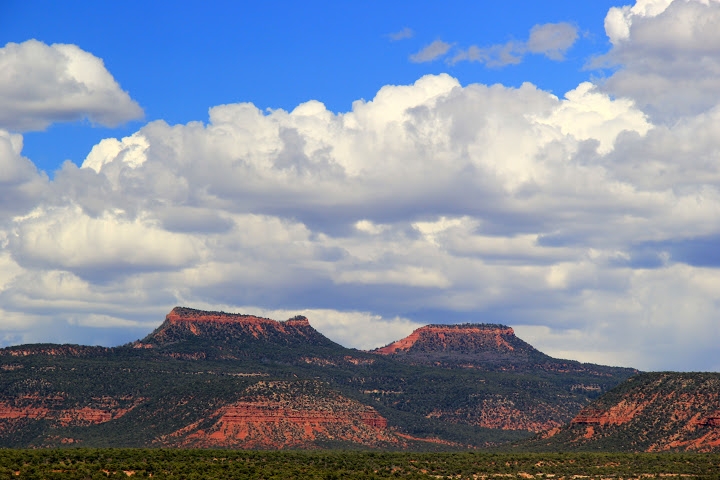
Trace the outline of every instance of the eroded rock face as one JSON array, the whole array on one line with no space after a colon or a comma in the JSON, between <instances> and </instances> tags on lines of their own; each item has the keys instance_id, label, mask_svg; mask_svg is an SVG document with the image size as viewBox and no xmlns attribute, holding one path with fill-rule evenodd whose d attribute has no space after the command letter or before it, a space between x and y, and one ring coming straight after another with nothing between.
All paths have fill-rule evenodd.
<instances>
[{"instance_id":1,"label":"eroded rock face","mask_svg":"<svg viewBox=\"0 0 720 480\"><path fill-rule=\"evenodd\" d=\"M129 396L114 398L109 396L90 398L84 406L70 406L63 395L40 396L36 395L24 395L14 398L6 399L0 402L0 432L6 434L23 429L27 429L32 422L43 421L49 425L50 430L65 427L85 427L103 423L120 418L140 404L145 399Z\"/></svg>"},{"instance_id":2,"label":"eroded rock face","mask_svg":"<svg viewBox=\"0 0 720 480\"><path fill-rule=\"evenodd\" d=\"M278 321L267 318L250 315L198 310L184 307L175 307L166 317L166 321L171 324L186 324L190 325L205 324L236 324L260 326L268 326L281 329L285 326L304 327L309 327L310 324L307 318L303 316L298 316L283 322Z\"/></svg>"},{"instance_id":3,"label":"eroded rock face","mask_svg":"<svg viewBox=\"0 0 720 480\"><path fill-rule=\"evenodd\" d=\"M555 430L545 436L550 440L538 440L538 444L543 444L558 449L610 449L634 451L696 451L707 452L720 450L720 373L646 373L633 378L620 387L608 393L580 412L568 426Z\"/></svg>"},{"instance_id":4,"label":"eroded rock face","mask_svg":"<svg viewBox=\"0 0 720 480\"><path fill-rule=\"evenodd\" d=\"M146 338L133 344L133 348L152 348L176 342L196 339L212 341L218 346L224 343L233 343L235 347L240 342L268 342L282 344L313 344L336 345L314 329L305 316L297 316L285 321L280 321L249 315L197 310L183 307L176 307L167 315L163 324Z\"/></svg>"},{"instance_id":5,"label":"eroded rock face","mask_svg":"<svg viewBox=\"0 0 720 480\"><path fill-rule=\"evenodd\" d=\"M622 425L627 423L641 413L643 409L650 405L656 400L656 395L648 399L636 399L638 400L624 399L617 404L612 406L606 410L593 409L592 407L584 409L570 422L574 424L579 424L598 425L602 426L609 425Z\"/></svg>"},{"instance_id":6,"label":"eroded rock face","mask_svg":"<svg viewBox=\"0 0 720 480\"><path fill-rule=\"evenodd\" d=\"M699 418L695 423L697 426L704 427L720 427L720 412L715 412L708 416Z\"/></svg>"},{"instance_id":7,"label":"eroded rock face","mask_svg":"<svg viewBox=\"0 0 720 480\"><path fill-rule=\"evenodd\" d=\"M158 440L159 444L187 447L271 448L275 449L299 447L310 448L318 446L318 442L336 441L349 442L370 447L401 444L401 440L387 429L387 420L378 414L375 409L325 389L321 383L312 381L292 382L261 382L247 389L241 400L219 409L204 421L196 422Z\"/></svg>"},{"instance_id":8,"label":"eroded rock face","mask_svg":"<svg viewBox=\"0 0 720 480\"><path fill-rule=\"evenodd\" d=\"M464 324L462 325L430 325L417 329L409 336L384 347L376 349L374 353L386 355L414 351L466 351L464 352L495 350L503 352L512 352L516 347L512 345L517 339L512 328L506 326L489 324Z\"/></svg>"},{"instance_id":9,"label":"eroded rock face","mask_svg":"<svg viewBox=\"0 0 720 480\"><path fill-rule=\"evenodd\" d=\"M303 335L305 329L311 328L308 319L304 317L296 317L283 322L261 317L250 315L236 314L220 312L206 312L183 307L176 307L166 316L165 329L158 332L155 336L156 340L161 340L164 333L173 328L185 329L197 336L202 335L210 328L216 328L220 326L232 326L240 329L255 338L259 338L272 333L279 333L289 335Z\"/></svg>"}]
</instances>

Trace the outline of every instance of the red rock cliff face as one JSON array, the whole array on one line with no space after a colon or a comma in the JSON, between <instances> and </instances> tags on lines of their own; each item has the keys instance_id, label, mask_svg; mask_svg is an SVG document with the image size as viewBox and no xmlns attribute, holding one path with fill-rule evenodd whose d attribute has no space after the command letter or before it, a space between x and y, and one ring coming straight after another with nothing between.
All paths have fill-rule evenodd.
<instances>
[{"instance_id":1,"label":"red rock cliff face","mask_svg":"<svg viewBox=\"0 0 720 480\"><path fill-rule=\"evenodd\" d=\"M631 421L647 407L657 400L655 395L653 397L645 399L623 399L617 404L612 406L606 410L601 410L590 407L583 410L570 422L573 424L583 424L604 426L607 425L622 425Z\"/></svg>"},{"instance_id":2,"label":"red rock cliff face","mask_svg":"<svg viewBox=\"0 0 720 480\"><path fill-rule=\"evenodd\" d=\"M386 355L409 351L414 348L432 349L438 351L449 350L460 347L491 348L509 352L515 350L508 340L515 337L513 329L508 327L496 328L478 325L450 325L446 326L436 325L429 325L415 330L412 334L387 346L374 350L374 353Z\"/></svg>"},{"instance_id":3,"label":"red rock cliff face","mask_svg":"<svg viewBox=\"0 0 720 480\"><path fill-rule=\"evenodd\" d=\"M215 324L213 325L227 324L240 325L248 327L253 331L260 335L266 329L278 330L282 332L286 332L288 327L310 327L309 321L306 317L298 316L283 322L261 317L257 317L252 315L234 314L221 312L208 312L180 307L175 307L166 317L166 322L170 325L182 325L192 329L202 325Z\"/></svg>"},{"instance_id":4,"label":"red rock cliff face","mask_svg":"<svg viewBox=\"0 0 720 480\"><path fill-rule=\"evenodd\" d=\"M142 402L143 398L125 397L120 398L106 397L98 397L89 399L88 405L72 407L66 405L65 399L62 395L45 397L28 395L0 401L0 433L10 433L20 428L26 428L27 422L44 421L49 423L51 429L63 427L83 427L108 422L122 417Z\"/></svg>"},{"instance_id":5,"label":"red rock cliff face","mask_svg":"<svg viewBox=\"0 0 720 480\"><path fill-rule=\"evenodd\" d=\"M647 373L628 380L624 388L611 391L583 410L565 427L555 430L548 437L553 444L563 448L562 444L575 448L596 449L595 445L615 445L616 450L641 451L699 451L703 452L720 451L720 373Z\"/></svg>"},{"instance_id":6,"label":"red rock cliff face","mask_svg":"<svg viewBox=\"0 0 720 480\"><path fill-rule=\"evenodd\" d=\"M181 307L176 307L166 316L165 321L158 329L145 339L135 343L134 348L152 348L156 345L179 340L179 338L210 336L219 332L224 332L227 336L249 340L263 340L271 338L278 339L283 337L300 341L329 341L311 327L308 319L303 316L297 316L286 321L279 321L251 315L204 311Z\"/></svg>"},{"instance_id":7,"label":"red rock cliff face","mask_svg":"<svg viewBox=\"0 0 720 480\"><path fill-rule=\"evenodd\" d=\"M196 422L156 441L161 444L194 447L270 448L277 449L298 447L311 448L318 441L339 441L374 447L403 443L400 439L387 430L387 421L372 408L329 391L323 391L321 384L314 382L261 382L247 390L242 399L228 406L222 407L204 421Z\"/></svg>"}]
</instances>

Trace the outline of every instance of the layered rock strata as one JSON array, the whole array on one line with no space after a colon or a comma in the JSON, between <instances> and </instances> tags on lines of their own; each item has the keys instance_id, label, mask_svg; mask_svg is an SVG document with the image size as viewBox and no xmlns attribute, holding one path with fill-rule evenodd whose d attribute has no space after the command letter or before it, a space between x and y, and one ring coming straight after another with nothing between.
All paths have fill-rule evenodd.
<instances>
[{"instance_id":1,"label":"layered rock strata","mask_svg":"<svg viewBox=\"0 0 720 480\"><path fill-rule=\"evenodd\" d=\"M512 328L506 326L490 324L464 324L462 325L430 325L422 327L416 330L409 336L373 351L378 354L386 355L417 351L450 352L475 352L492 350L505 353L515 351L515 346L511 343L518 343Z\"/></svg>"},{"instance_id":2,"label":"layered rock strata","mask_svg":"<svg viewBox=\"0 0 720 480\"><path fill-rule=\"evenodd\" d=\"M323 442L339 441L372 447L401 443L398 437L387 430L387 420L378 414L375 409L325 389L319 382L261 382L248 389L242 399L219 409L203 421L194 423L160 439L158 443L188 447L273 448L312 448Z\"/></svg>"},{"instance_id":3,"label":"layered rock strata","mask_svg":"<svg viewBox=\"0 0 720 480\"><path fill-rule=\"evenodd\" d=\"M665 372L642 374L632 378L585 408L565 427L548 432L543 439L535 441L534 445L551 448L573 449L651 451L716 451L720 446L720 373L671 373Z\"/></svg>"}]
</instances>

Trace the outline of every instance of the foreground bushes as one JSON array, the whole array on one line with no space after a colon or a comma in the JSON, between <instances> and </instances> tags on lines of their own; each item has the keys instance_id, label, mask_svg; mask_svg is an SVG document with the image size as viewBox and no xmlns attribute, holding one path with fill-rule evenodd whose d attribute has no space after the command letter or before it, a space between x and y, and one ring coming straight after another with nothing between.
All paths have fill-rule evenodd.
<instances>
[{"instance_id":1,"label":"foreground bushes","mask_svg":"<svg viewBox=\"0 0 720 480\"><path fill-rule=\"evenodd\" d=\"M443 478L552 478L556 480L578 476L589 478L627 478L679 476L683 478L720 479L720 454L606 454L584 453L517 454L509 453L414 453L298 451L273 452L218 450L105 449L20 450L0 449L0 478L77 479L134 478L183 479L207 478L230 479L369 479L392 478L418 479Z\"/></svg>"}]
</instances>

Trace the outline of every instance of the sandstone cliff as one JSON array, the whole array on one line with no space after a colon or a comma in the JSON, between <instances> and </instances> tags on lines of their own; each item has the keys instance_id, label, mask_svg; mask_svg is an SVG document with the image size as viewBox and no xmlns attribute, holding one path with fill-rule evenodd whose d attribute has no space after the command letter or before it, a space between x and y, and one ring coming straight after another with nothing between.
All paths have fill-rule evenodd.
<instances>
[{"instance_id":1,"label":"sandstone cliff","mask_svg":"<svg viewBox=\"0 0 720 480\"><path fill-rule=\"evenodd\" d=\"M344 397L318 381L262 381L245 390L238 400L220 408L204 418L156 440L161 445L199 448L216 447L226 447L250 449L315 448L323 443L346 442L369 447L381 447L407 445L405 441L388 430L387 420L378 414L374 408Z\"/></svg>"},{"instance_id":2,"label":"sandstone cliff","mask_svg":"<svg viewBox=\"0 0 720 480\"><path fill-rule=\"evenodd\" d=\"M133 345L136 348L156 347L189 339L194 337L198 339L210 339L220 342L235 341L277 343L288 345L297 343L322 344L328 346L337 345L312 328L306 317L298 316L285 321L280 321L248 315L219 312L210 312L181 307L175 307L166 317L162 325L147 337Z\"/></svg>"},{"instance_id":3,"label":"sandstone cliff","mask_svg":"<svg viewBox=\"0 0 720 480\"><path fill-rule=\"evenodd\" d=\"M531 442L532 448L647 451L694 451L707 452L720 450L720 373L671 373L644 373L632 378L608 393L584 409L566 426L547 433L541 438Z\"/></svg>"},{"instance_id":4,"label":"sandstone cliff","mask_svg":"<svg viewBox=\"0 0 720 480\"><path fill-rule=\"evenodd\" d=\"M373 351L375 353L386 355L411 355L421 359L426 354L456 356L473 357L478 360L485 359L490 360L498 358L519 358L526 359L532 355L543 355L527 343L516 337L512 328L503 325L491 324L462 324L460 325L429 325L419 328L407 337Z\"/></svg>"}]
</instances>

